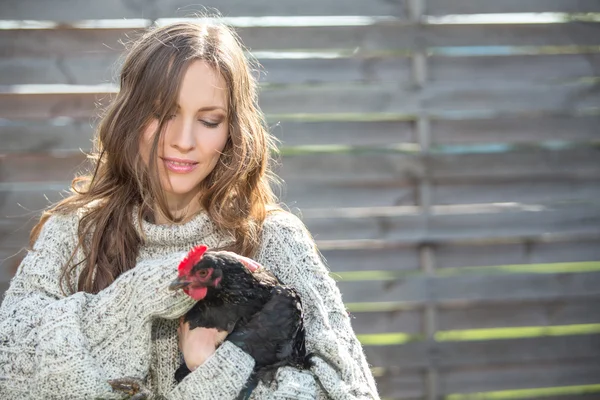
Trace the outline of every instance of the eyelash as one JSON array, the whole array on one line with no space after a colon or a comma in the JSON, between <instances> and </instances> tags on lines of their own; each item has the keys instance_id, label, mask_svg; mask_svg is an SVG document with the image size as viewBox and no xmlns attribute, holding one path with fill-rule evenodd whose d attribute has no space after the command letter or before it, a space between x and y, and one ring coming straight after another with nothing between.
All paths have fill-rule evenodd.
<instances>
[{"instance_id":1,"label":"eyelash","mask_svg":"<svg viewBox=\"0 0 600 400\"><path fill-rule=\"evenodd\" d=\"M221 123L211 123L203 120L199 120L202 124L208 128L213 129L217 128Z\"/></svg>"},{"instance_id":2,"label":"eyelash","mask_svg":"<svg viewBox=\"0 0 600 400\"><path fill-rule=\"evenodd\" d=\"M213 123L199 119L198 122L202 122L201 123L208 128L213 129L217 128L221 123L222 122L214 123ZM169 114L166 118L167 121L175 117L176 116L175 114L171 114L170 116Z\"/></svg>"}]
</instances>

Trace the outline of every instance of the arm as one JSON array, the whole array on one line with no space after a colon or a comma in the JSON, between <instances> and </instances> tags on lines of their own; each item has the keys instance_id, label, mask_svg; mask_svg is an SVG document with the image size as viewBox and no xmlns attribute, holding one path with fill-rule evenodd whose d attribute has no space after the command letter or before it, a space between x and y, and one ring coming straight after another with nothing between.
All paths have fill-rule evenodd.
<instances>
[{"instance_id":1,"label":"arm","mask_svg":"<svg viewBox=\"0 0 600 400\"><path fill-rule=\"evenodd\" d=\"M349 317L342 302L341 295L322 260L310 235L300 220L290 214L281 212L271 217L264 226L263 245L257 261L271 269L281 281L293 287L299 292L304 306L307 347L307 351L315 354L310 374L289 368L280 370L275 383L271 387L272 394L264 387L256 394L256 398L294 398L311 399L324 397L338 399L378 399L374 378L370 371L360 343L352 330Z\"/></svg>"},{"instance_id":2,"label":"arm","mask_svg":"<svg viewBox=\"0 0 600 400\"><path fill-rule=\"evenodd\" d=\"M151 323L153 317L175 318L187 311L194 304L187 296L166 290L166 286L176 275L176 266L182 255L174 255L161 261L146 265L140 264L135 268L122 274L112 285L95 295L79 292L69 296L62 295L59 284L60 271L76 244L77 216L54 216L47 221L32 251L23 260L6 293L0 312L0 398L43 398L47 399L115 397L106 380L124 376L146 376L149 367ZM163 286L165 290L156 290Z\"/></svg>"}]
</instances>

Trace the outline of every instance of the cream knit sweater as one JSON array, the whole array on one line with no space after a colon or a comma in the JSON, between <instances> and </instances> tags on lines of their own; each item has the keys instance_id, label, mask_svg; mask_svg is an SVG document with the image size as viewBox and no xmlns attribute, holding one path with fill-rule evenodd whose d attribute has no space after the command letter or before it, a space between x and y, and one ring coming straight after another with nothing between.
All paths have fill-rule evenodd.
<instances>
[{"instance_id":1,"label":"cream knit sweater","mask_svg":"<svg viewBox=\"0 0 600 400\"><path fill-rule=\"evenodd\" d=\"M173 377L181 361L177 340L177 318L191 308L193 301L186 295L167 290L168 283L176 277L176 266L192 246L203 243L211 247L221 246L230 239L219 234L205 212L182 225L154 225L144 221L139 228L147 238L140 250L135 268L122 274L114 283L96 295L78 292L65 297L59 289L60 271L76 245L77 215L53 216L47 221L32 251L26 256L6 293L0 309L0 399L113 399L122 397L112 392L106 380L128 376L145 379L157 399L234 399L243 387L255 364L250 356L228 341L224 342L208 360L177 385ZM299 219L286 212L276 212L265 221L262 244L256 260L274 272L281 281L296 288L301 295L305 309L308 351L316 354L311 371L300 371L289 367L281 368L270 386L260 384L253 392L252 399L367 399L379 398L362 349L353 331L339 291L323 263L310 236Z\"/></svg>"}]
</instances>

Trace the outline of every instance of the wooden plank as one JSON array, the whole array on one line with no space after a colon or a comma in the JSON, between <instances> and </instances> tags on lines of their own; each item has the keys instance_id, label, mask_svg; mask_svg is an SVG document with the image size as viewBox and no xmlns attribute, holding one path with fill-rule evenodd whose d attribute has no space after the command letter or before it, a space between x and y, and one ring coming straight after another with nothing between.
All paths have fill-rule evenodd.
<instances>
[{"instance_id":1,"label":"wooden plank","mask_svg":"<svg viewBox=\"0 0 600 400\"><path fill-rule=\"evenodd\" d=\"M435 55L428 58L428 75L431 83L435 84L456 82L488 84L493 81L499 82L550 83L575 80L579 78L596 76L600 73L595 66L600 64L600 53L580 53L578 54L546 54L487 56L472 56L452 57ZM287 59L267 58L259 60L262 67L257 75L261 82L276 84L309 84L339 82L361 82L365 83L386 82L410 83L410 59L406 57L392 56L363 56L359 53L356 57ZM25 84L97 84L109 82L116 82L120 64L116 53L102 55L84 54L66 57L17 57L0 59L0 85Z\"/></svg>"},{"instance_id":2,"label":"wooden plank","mask_svg":"<svg viewBox=\"0 0 600 400\"><path fill-rule=\"evenodd\" d=\"M600 335L577 335L573 336L543 337L527 339L483 341L467 342L448 342L439 344L440 367L457 367L475 365L499 365L511 363L517 364L551 362L567 362L571 360L580 360L595 361L600 353Z\"/></svg>"},{"instance_id":3,"label":"wooden plank","mask_svg":"<svg viewBox=\"0 0 600 400\"><path fill-rule=\"evenodd\" d=\"M362 56L358 53L353 57L334 58L280 59L273 59L269 58L259 59L265 73L261 75L261 81L276 84L311 84L333 82L396 82L407 85L411 83L410 70L410 58L398 55Z\"/></svg>"},{"instance_id":4,"label":"wooden plank","mask_svg":"<svg viewBox=\"0 0 600 400\"><path fill-rule=\"evenodd\" d=\"M20 252L28 246L29 236L31 230L39 218L32 218L28 220L18 219L20 220L11 220L3 218L0 221L0 248L4 257L5 261L1 262L4 268L6 262L9 269L10 273L15 271L17 265L20 261L20 255L19 255L14 259L11 258L14 254L25 254Z\"/></svg>"},{"instance_id":5,"label":"wooden plank","mask_svg":"<svg viewBox=\"0 0 600 400\"><path fill-rule=\"evenodd\" d=\"M90 151L92 147L92 140L95 124L91 121L62 121L42 121L38 122L8 121L0 125L0 154L55 152L75 152L81 150L86 151Z\"/></svg>"},{"instance_id":6,"label":"wooden plank","mask_svg":"<svg viewBox=\"0 0 600 400\"><path fill-rule=\"evenodd\" d=\"M356 312L351 314L352 322L352 327L357 334L376 334L389 332L392 333L401 332L409 334L421 334L423 330L423 312L420 308L415 310L402 310L382 312Z\"/></svg>"},{"instance_id":7,"label":"wooden plank","mask_svg":"<svg viewBox=\"0 0 600 400\"><path fill-rule=\"evenodd\" d=\"M536 400L596 400L598 395L597 392L592 392L587 394L583 393L584 394L575 394L571 395L567 394L559 394L555 396L545 396L535 397ZM524 400L531 397L527 394L523 394L521 398L514 398L514 400Z\"/></svg>"},{"instance_id":8,"label":"wooden plank","mask_svg":"<svg viewBox=\"0 0 600 400\"><path fill-rule=\"evenodd\" d=\"M94 57L115 58L127 48L120 41L129 41L140 36L148 22L144 21L136 23L126 28L105 28L79 29L66 27L57 29L8 29L0 30L0 53L4 58L29 57L40 57L54 59L58 57Z\"/></svg>"},{"instance_id":9,"label":"wooden plank","mask_svg":"<svg viewBox=\"0 0 600 400\"><path fill-rule=\"evenodd\" d=\"M485 46L504 45L527 46L555 46L578 45L595 45L600 39L585 38L589 35L598 35L600 24L595 23L573 22L573 23L507 24L489 25L485 24L477 25L466 24L462 25L446 26L442 24L432 26L425 31L423 41L428 46Z\"/></svg>"},{"instance_id":10,"label":"wooden plank","mask_svg":"<svg viewBox=\"0 0 600 400\"><path fill-rule=\"evenodd\" d=\"M352 249L324 250L321 252L332 272L336 272L380 270L386 270L403 271L418 270L419 266L419 255L418 248L414 246L403 248L375 249Z\"/></svg>"},{"instance_id":11,"label":"wooden plank","mask_svg":"<svg viewBox=\"0 0 600 400\"><path fill-rule=\"evenodd\" d=\"M25 248L12 249L0 248L0 291L1 289L0 296L2 296L5 288L1 287L2 283L8 283L15 273L21 261L25 257L26 253Z\"/></svg>"},{"instance_id":12,"label":"wooden plank","mask_svg":"<svg viewBox=\"0 0 600 400\"><path fill-rule=\"evenodd\" d=\"M497 154L443 155L430 157L428 167L436 182L451 181L458 184L461 180L468 181L478 176L484 171L488 183L502 182L505 178L512 177L503 182L518 180L526 175L529 181L541 180L578 179L595 176L598 156L598 150L588 149L574 149L562 151L528 151L524 149L522 151L518 151ZM566 172L564 168L574 168ZM527 172L520 170L527 167ZM562 162L566 163L559 166Z\"/></svg>"},{"instance_id":13,"label":"wooden plank","mask_svg":"<svg viewBox=\"0 0 600 400\"><path fill-rule=\"evenodd\" d=\"M568 109L598 107L600 103L600 91L596 90L594 84L586 82L547 85L491 84L487 86L431 86L419 92L398 84L336 85L265 87L260 92L260 105L265 112L271 114L326 113L392 113L413 115L420 109L431 114L453 111L466 111L515 113L545 111L563 111ZM86 118L97 115L96 103L107 105L114 94L111 89L91 87L43 87L50 90L59 89L53 92L40 93L37 87L26 88L24 92L15 93L15 88L9 86L0 91L0 117L16 119L45 119L59 117Z\"/></svg>"},{"instance_id":14,"label":"wooden plank","mask_svg":"<svg viewBox=\"0 0 600 400\"><path fill-rule=\"evenodd\" d=\"M283 175L286 183L283 189L275 191L281 201L293 210L297 209L351 207L416 205L417 194L415 186L400 180L395 183L385 182L380 184L376 183L358 182L353 183L315 182L305 181L288 178Z\"/></svg>"},{"instance_id":15,"label":"wooden plank","mask_svg":"<svg viewBox=\"0 0 600 400\"><path fill-rule=\"evenodd\" d=\"M585 180L599 177L598 148L588 147L562 150L520 149L513 152L484 154L442 154L422 155L371 151L355 153L318 153L283 156L279 174L289 187L308 182L315 185L353 186L386 185L397 188L414 183L428 172L436 183L509 183L538 180L557 182L563 180ZM65 181L71 179L76 170L87 167L84 154L67 153L54 155L42 154L24 154L0 158L0 176L3 182L34 182Z\"/></svg>"},{"instance_id":16,"label":"wooden plank","mask_svg":"<svg viewBox=\"0 0 600 400\"><path fill-rule=\"evenodd\" d=\"M467 82L473 84L487 84L491 81L502 82L522 82L527 84L531 82L551 82L575 80L582 77L600 76L600 53L577 53L575 54L543 54L484 56L479 55L455 57L441 56L429 56L428 61L428 74L431 84L442 82Z\"/></svg>"},{"instance_id":17,"label":"wooden plank","mask_svg":"<svg viewBox=\"0 0 600 400\"><path fill-rule=\"evenodd\" d=\"M442 376L442 389L444 393L469 393L536 388L572 386L597 384L600 373L600 364L596 362L566 362L562 361L555 364L523 365L498 366L493 368L474 368L446 371Z\"/></svg>"},{"instance_id":18,"label":"wooden plank","mask_svg":"<svg viewBox=\"0 0 600 400\"><path fill-rule=\"evenodd\" d=\"M26 184L22 185L18 184L13 185L7 184L3 184L4 189L0 189L0 218L6 218L10 219L19 218L27 218L33 216L39 216L43 210L52 204L59 201L70 194L69 190L70 184L66 182L60 182L48 183L40 187L38 184Z\"/></svg>"},{"instance_id":19,"label":"wooden plank","mask_svg":"<svg viewBox=\"0 0 600 400\"><path fill-rule=\"evenodd\" d=\"M393 369L395 371L402 371L426 368L430 364L429 359L429 345L424 342L413 342L402 345L370 346L362 346L369 364L378 367L385 367Z\"/></svg>"},{"instance_id":20,"label":"wooden plank","mask_svg":"<svg viewBox=\"0 0 600 400\"><path fill-rule=\"evenodd\" d=\"M455 184L451 183L447 184L441 182L433 186L432 195L435 204L493 203L498 202L517 202L531 204L549 201L567 202L579 199L597 199L600 195L600 179L591 176L590 179L574 180L549 179L544 181L518 182L474 183Z\"/></svg>"},{"instance_id":21,"label":"wooden plank","mask_svg":"<svg viewBox=\"0 0 600 400\"><path fill-rule=\"evenodd\" d=\"M69 57L22 57L0 58L0 85L31 84L98 84L112 82L118 82L117 78L119 69L119 65L117 61L117 53L106 55L87 55L83 54Z\"/></svg>"},{"instance_id":22,"label":"wooden plank","mask_svg":"<svg viewBox=\"0 0 600 400\"><path fill-rule=\"evenodd\" d=\"M0 295L1 293L3 297L4 292L8 289L9 285L9 283L7 282L0 282Z\"/></svg>"},{"instance_id":23,"label":"wooden plank","mask_svg":"<svg viewBox=\"0 0 600 400\"><path fill-rule=\"evenodd\" d=\"M464 87L459 84L431 86L424 90L421 96L424 111L434 114L439 111L475 110L484 112L489 111L501 113L514 112L559 111L570 110L580 107L596 107L600 102L600 95L597 90L591 88L591 84L581 82L568 84L544 85L531 84L531 86L514 82L504 82L491 82L487 85L481 85ZM553 98L549 100L546 95Z\"/></svg>"},{"instance_id":24,"label":"wooden plank","mask_svg":"<svg viewBox=\"0 0 600 400\"><path fill-rule=\"evenodd\" d=\"M55 0L51 5L35 0L9 0L0 4L0 14L6 19L33 19L67 21L74 21L84 19L151 18L166 17L184 17L199 11L204 7L218 9L224 16L297 16L312 15L317 16L340 15L390 15L406 17L406 0L389 1L377 0L366 3L358 1L344 2L337 0L320 1L309 0L301 5L291 0L285 0L275 3L264 0L260 0L249 3L240 3L233 0L205 0L201 5L194 5L182 0L169 0L156 3L130 3L118 0L108 0L100 4L83 4L75 0ZM540 0L506 0L500 3L489 0L470 2L459 0L429 0L424 14L433 15L487 13L560 12L589 12L600 11L600 7L595 0L562 0L558 1Z\"/></svg>"},{"instance_id":25,"label":"wooden plank","mask_svg":"<svg viewBox=\"0 0 600 400\"><path fill-rule=\"evenodd\" d=\"M600 44L600 24L591 22L498 24L437 24L427 25L411 24L398 20L354 23L350 20L347 25L325 21L316 23L308 23L304 26L289 25L285 27L285 22L278 26L238 26L236 30L249 50L337 50L358 51L363 54L385 50L414 49L429 47L456 46L561 46L570 45L591 46ZM0 31L0 54L12 57L64 57L76 55L104 55L123 51L123 46L119 43L119 39L130 41L127 37L136 37L142 24L138 22L132 28L118 27L108 29L90 28L82 29L64 26L59 29L5 29Z\"/></svg>"},{"instance_id":26,"label":"wooden plank","mask_svg":"<svg viewBox=\"0 0 600 400\"><path fill-rule=\"evenodd\" d=\"M429 300L441 305L469 305L481 303L513 303L527 301L553 301L570 298L576 299L593 297L597 299L600 295L600 288L592 286L600 283L600 272L595 272L583 273L514 274L500 275L464 275L439 278L429 278L420 276L408 278L400 278L394 281L363 281L351 282L342 281L338 284L346 302L350 303L365 302L392 302L414 304L422 304Z\"/></svg>"},{"instance_id":27,"label":"wooden plank","mask_svg":"<svg viewBox=\"0 0 600 400\"><path fill-rule=\"evenodd\" d=\"M517 304L491 304L449 307L443 307L439 309L439 330L487 329L504 327L552 326L578 324L595 324L600 323L600 312L597 305L600 298L580 300L560 299L542 303L530 302L524 302ZM410 325L406 322L380 316L380 324L386 323L393 328L402 328ZM370 316L370 320L376 320L377 316Z\"/></svg>"},{"instance_id":28,"label":"wooden plank","mask_svg":"<svg viewBox=\"0 0 600 400\"><path fill-rule=\"evenodd\" d=\"M373 365L398 369L421 368L431 365L437 365L442 368L489 367L510 364L535 364L539 365L544 363L576 361L594 363L600 355L600 335L577 335L573 336L545 337L509 340L478 341L470 342L445 342L428 345L424 342L409 343L405 345L365 346L364 349L368 360Z\"/></svg>"},{"instance_id":29,"label":"wooden plank","mask_svg":"<svg viewBox=\"0 0 600 400\"><path fill-rule=\"evenodd\" d=\"M70 181L74 176L76 171L89 167L85 155L68 153L64 155L38 155L34 154L24 155L20 155L16 157L6 157L0 158L0 176L2 182L29 182Z\"/></svg>"},{"instance_id":30,"label":"wooden plank","mask_svg":"<svg viewBox=\"0 0 600 400\"><path fill-rule=\"evenodd\" d=\"M492 118L470 119L435 119L431 121L432 133L432 141L434 145L445 144L499 143L528 143L555 140L568 141L588 140L597 138L597 128L600 124L600 115L542 115L520 116L515 115Z\"/></svg>"},{"instance_id":31,"label":"wooden plank","mask_svg":"<svg viewBox=\"0 0 600 400\"><path fill-rule=\"evenodd\" d=\"M558 241L550 243L536 242L501 243L477 245L441 244L435 247L438 263L438 269L466 267L512 265L557 263L566 262L577 262L596 261L600 260L600 248L598 239L589 238L572 241Z\"/></svg>"},{"instance_id":32,"label":"wooden plank","mask_svg":"<svg viewBox=\"0 0 600 400\"><path fill-rule=\"evenodd\" d=\"M600 297L588 297L584 299L560 299L543 302L527 302L491 304L471 304L467 305L443 306L437 308L437 329L441 331L454 330L487 329L513 327L538 327L580 324L600 324L600 312L597 307ZM415 305L414 308L391 311L376 311L352 312L352 327L359 334L395 333L400 332L408 334L423 334L424 320L422 305Z\"/></svg>"},{"instance_id":33,"label":"wooden plank","mask_svg":"<svg viewBox=\"0 0 600 400\"><path fill-rule=\"evenodd\" d=\"M129 2L121 0L107 0L100 3L85 3L75 0L55 0L50 4L37 0L7 0L0 5L0 14L5 19L33 19L67 21L74 21L84 19L156 18L161 17L187 17L196 12L200 12L205 8L216 9L224 16L285 16L374 15L390 15L405 16L404 0L385 1L383 0L342 2L338 0L307 0L301 4L292 0L282 0L274 3L268 0L259 0L241 3L235 0L203 0L202 5L198 3L193 4L185 0L163 0L159 2Z\"/></svg>"},{"instance_id":34,"label":"wooden plank","mask_svg":"<svg viewBox=\"0 0 600 400\"><path fill-rule=\"evenodd\" d=\"M600 4L595 0L505 0L501 1L487 0L470 1L458 0L427 0L426 14L433 15L460 14L499 13L529 13L552 12L582 13L587 12L596 12L600 11Z\"/></svg>"},{"instance_id":35,"label":"wooden plank","mask_svg":"<svg viewBox=\"0 0 600 400\"><path fill-rule=\"evenodd\" d=\"M585 393L585 392L581 394L565 395L547 396L536 397L536 400L596 400L598 395L597 392ZM520 399L514 399L517 400L525 400L526 395Z\"/></svg>"},{"instance_id":36,"label":"wooden plank","mask_svg":"<svg viewBox=\"0 0 600 400\"><path fill-rule=\"evenodd\" d=\"M402 373L396 374L386 374L376 377L377 387L378 393L381 398L388 399L417 400L422 400L424 396L424 386L425 388L424 375L421 373L416 373L412 371L402 371Z\"/></svg>"},{"instance_id":37,"label":"wooden plank","mask_svg":"<svg viewBox=\"0 0 600 400\"><path fill-rule=\"evenodd\" d=\"M334 82L372 82L395 81L407 84L410 80L409 67L409 59L405 57L371 56L372 57L334 58L328 57L323 58L281 59L267 58L258 60L262 66L256 74L260 82L275 84L310 84ZM117 81L120 64L116 54L92 55L82 54L77 56L61 57L21 57L0 59L0 85L23 84L97 84Z\"/></svg>"},{"instance_id":38,"label":"wooden plank","mask_svg":"<svg viewBox=\"0 0 600 400\"><path fill-rule=\"evenodd\" d=\"M414 142L414 123L410 121L347 121L325 122L305 122L283 121L272 125L271 132L282 141L282 146L293 146L334 145L369 146L386 145L398 143Z\"/></svg>"},{"instance_id":39,"label":"wooden plank","mask_svg":"<svg viewBox=\"0 0 600 400\"><path fill-rule=\"evenodd\" d=\"M600 290L591 286L597 281L600 281L600 273L596 272L577 274L515 274L491 276L458 276L432 280L433 293L440 302L455 303L464 301L477 302L529 301L534 300L577 298L589 296L598 297Z\"/></svg>"}]
</instances>

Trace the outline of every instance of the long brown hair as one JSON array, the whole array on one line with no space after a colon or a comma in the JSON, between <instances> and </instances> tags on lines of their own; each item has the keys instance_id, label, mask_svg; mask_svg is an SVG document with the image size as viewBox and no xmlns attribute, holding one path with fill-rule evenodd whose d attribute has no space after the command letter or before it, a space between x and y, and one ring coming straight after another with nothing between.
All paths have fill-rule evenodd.
<instances>
[{"instance_id":1,"label":"long brown hair","mask_svg":"<svg viewBox=\"0 0 600 400\"><path fill-rule=\"evenodd\" d=\"M124 61L120 76L120 89L96 129L93 151L91 155L92 173L74 178L71 185L73 194L45 211L30 234L30 247L34 244L44 224L53 213L66 214L84 210L78 226L78 244L60 277L63 290L75 291L74 285L69 278L82 263L76 290L96 293L110 285L120 274L134 267L139 249L144 242L133 223L133 213L137 206L140 220L147 211L157 212L155 204L171 222L178 222L169 211L161 188L156 161L159 142L167 117L176 104L180 83L188 65L195 60L203 60L213 67L224 79L228 86L229 138L216 167L201 184L201 205L219 230L232 235L234 242L227 249L251 257L257 252L263 223L269 208L277 208L276 199L270 187L271 175L269 163L274 141L267 131L264 117L257 104L257 82L239 39L231 29L219 23L202 21L177 23L150 30L132 44ZM139 154L140 135L154 118L160 120L152 146L149 165L145 165ZM75 264L75 255L81 246L85 258Z\"/></svg>"}]
</instances>

